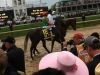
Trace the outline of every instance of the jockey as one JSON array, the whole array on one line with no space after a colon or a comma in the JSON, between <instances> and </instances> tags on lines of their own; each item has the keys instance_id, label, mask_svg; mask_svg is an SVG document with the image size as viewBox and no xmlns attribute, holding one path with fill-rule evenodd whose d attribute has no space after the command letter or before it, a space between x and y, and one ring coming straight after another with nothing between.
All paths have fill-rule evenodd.
<instances>
[{"instance_id":1,"label":"jockey","mask_svg":"<svg viewBox=\"0 0 100 75\"><path fill-rule=\"evenodd\" d=\"M41 28L46 28L50 30L51 37L53 35L52 32L52 28L50 27L54 27L54 24L48 21L50 20L47 18L47 12L43 12L43 16L42 23L43 27Z\"/></svg>"},{"instance_id":2,"label":"jockey","mask_svg":"<svg viewBox=\"0 0 100 75\"><path fill-rule=\"evenodd\" d=\"M48 10L48 14L47 18L49 19L50 24L48 24L52 27L55 27L53 18L52 13L52 11L50 10Z\"/></svg>"},{"instance_id":3,"label":"jockey","mask_svg":"<svg viewBox=\"0 0 100 75\"><path fill-rule=\"evenodd\" d=\"M48 18L47 17L47 12L43 12L43 17L42 22L43 28L51 29L50 28L50 26L54 24L50 23Z\"/></svg>"}]
</instances>

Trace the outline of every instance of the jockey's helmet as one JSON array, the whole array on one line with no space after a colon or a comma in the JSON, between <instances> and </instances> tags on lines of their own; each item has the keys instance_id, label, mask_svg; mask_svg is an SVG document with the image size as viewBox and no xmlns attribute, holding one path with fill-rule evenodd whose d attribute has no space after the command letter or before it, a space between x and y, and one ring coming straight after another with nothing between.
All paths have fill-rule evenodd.
<instances>
[{"instance_id":1,"label":"jockey's helmet","mask_svg":"<svg viewBox=\"0 0 100 75\"><path fill-rule=\"evenodd\" d=\"M43 16L47 16L47 12L43 12L42 14Z\"/></svg>"}]
</instances>

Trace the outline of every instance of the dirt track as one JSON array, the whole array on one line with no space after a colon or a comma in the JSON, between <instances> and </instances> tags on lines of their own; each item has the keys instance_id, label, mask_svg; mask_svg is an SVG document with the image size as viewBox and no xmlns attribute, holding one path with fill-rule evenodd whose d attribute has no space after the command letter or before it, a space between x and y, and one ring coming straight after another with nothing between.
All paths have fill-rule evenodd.
<instances>
[{"instance_id":1,"label":"dirt track","mask_svg":"<svg viewBox=\"0 0 100 75\"><path fill-rule=\"evenodd\" d=\"M41 42L38 44L37 49L39 50L40 54L34 57L35 60L31 61L33 60L30 58L29 48L30 50L30 44L31 44L29 40L28 45L27 52L25 53L25 57L26 71L26 75L30 75L34 72L38 70L38 65L41 58L46 54L47 54L47 53L42 46ZM69 39L71 39L69 38L75 34L73 33L80 32L84 34L84 37L89 36L92 32L96 32L100 33L100 25L97 26L84 28L77 29L76 31L70 30L68 30L66 35L67 35L65 38L67 42ZM16 45L19 47L23 48L23 47L25 36L16 38L15 37L16 41ZM59 45L56 41L54 47L53 51L60 51L61 48L60 43ZM47 45L46 43L48 49L50 50L50 46L51 42L49 41L47 41Z\"/></svg>"}]
</instances>

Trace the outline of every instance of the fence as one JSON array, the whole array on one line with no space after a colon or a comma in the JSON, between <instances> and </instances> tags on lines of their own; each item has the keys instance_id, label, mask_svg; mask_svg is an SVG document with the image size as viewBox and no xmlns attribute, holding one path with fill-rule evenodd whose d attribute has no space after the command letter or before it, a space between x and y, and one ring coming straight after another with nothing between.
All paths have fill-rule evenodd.
<instances>
[{"instance_id":1,"label":"fence","mask_svg":"<svg viewBox=\"0 0 100 75\"><path fill-rule=\"evenodd\" d=\"M30 28L28 29L18 30L5 32L1 32L0 35L5 34L12 34L18 32L18 33L28 31L32 29L33 29L35 28ZM99 22L100 25L100 19L95 19L97 20L93 20L85 21L77 22L77 24L90 23L91 23L91 25L95 22Z\"/></svg>"}]
</instances>

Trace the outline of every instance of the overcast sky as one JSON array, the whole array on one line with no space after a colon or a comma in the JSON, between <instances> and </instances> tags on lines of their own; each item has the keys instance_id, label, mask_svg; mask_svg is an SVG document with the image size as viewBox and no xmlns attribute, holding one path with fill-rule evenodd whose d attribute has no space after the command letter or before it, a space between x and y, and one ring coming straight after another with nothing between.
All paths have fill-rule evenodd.
<instances>
[{"instance_id":1,"label":"overcast sky","mask_svg":"<svg viewBox=\"0 0 100 75\"><path fill-rule=\"evenodd\" d=\"M48 4L46 5L49 7L52 7L50 6L57 2L60 0L41 0L42 2L43 4L44 2ZM40 0L26 0L26 4L39 4L39 2ZM6 0L0 0L0 7L1 7L5 6L6 2ZM12 6L12 0L7 0L7 2L8 6Z\"/></svg>"}]
</instances>

